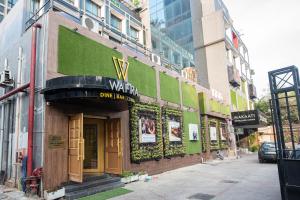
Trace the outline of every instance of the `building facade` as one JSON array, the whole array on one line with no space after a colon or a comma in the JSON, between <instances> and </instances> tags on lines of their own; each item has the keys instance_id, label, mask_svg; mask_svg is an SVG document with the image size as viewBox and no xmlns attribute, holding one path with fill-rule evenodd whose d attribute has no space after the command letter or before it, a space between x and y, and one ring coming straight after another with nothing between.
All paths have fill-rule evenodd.
<instances>
[{"instance_id":1,"label":"building facade","mask_svg":"<svg viewBox=\"0 0 300 200\"><path fill-rule=\"evenodd\" d=\"M185 1L139 1L97 0L75 1L55 0L51 1L19 1L0 25L0 69L1 73L0 108L0 120L1 170L6 173L7 180L15 183L22 177L30 176L35 168L43 168L43 177L40 191L53 190L62 186L68 181L83 182L86 175L103 173L120 175L124 172L144 172L155 174L180 167L198 163L205 159L211 159L217 150L223 150L226 154L234 149L234 140L231 122L231 111L250 109L249 90L246 86L242 90L230 84L230 65L226 62L228 45L225 39L225 24L223 40L219 42L206 43L207 30L194 25L201 19L203 27L217 26L221 23L206 24L204 12L204 1L200 1L192 5ZM239 97L236 108L232 106L232 91L239 91L247 100L247 107L240 108ZM176 30L186 26L193 32L176 34ZM26 157L27 161L27 175L21 167ZM175 19L178 13L178 5L181 9L179 19ZM153 17L163 14L162 19ZM219 59L214 59L215 52ZM249 79L244 79L245 85Z\"/></svg>"}]
</instances>

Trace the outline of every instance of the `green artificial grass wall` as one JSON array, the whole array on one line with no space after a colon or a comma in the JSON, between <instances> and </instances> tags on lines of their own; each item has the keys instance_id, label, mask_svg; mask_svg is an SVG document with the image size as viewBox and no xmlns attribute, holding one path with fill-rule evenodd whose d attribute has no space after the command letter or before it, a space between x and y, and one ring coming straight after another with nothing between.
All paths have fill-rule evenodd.
<instances>
[{"instance_id":1,"label":"green artificial grass wall","mask_svg":"<svg viewBox=\"0 0 300 200\"><path fill-rule=\"evenodd\" d=\"M188 107L192 107L193 108L198 109L198 98L197 93L195 87L184 82L182 82L182 91L183 105Z\"/></svg>"},{"instance_id":2,"label":"green artificial grass wall","mask_svg":"<svg viewBox=\"0 0 300 200\"><path fill-rule=\"evenodd\" d=\"M117 74L113 62L112 57L122 58L122 54L113 49L112 49L101 44L67 28L62 26L59 27L58 46L58 72L62 74L69 75L89 75L109 77L113 78L117 78Z\"/></svg>"},{"instance_id":3,"label":"green artificial grass wall","mask_svg":"<svg viewBox=\"0 0 300 200\"><path fill-rule=\"evenodd\" d=\"M104 200L111 199L111 198L127 194L128 193L132 192L133 191L123 188L118 188L110 190L103 192L102 192L89 196L81 198L79 199L82 200Z\"/></svg>"},{"instance_id":4,"label":"green artificial grass wall","mask_svg":"<svg viewBox=\"0 0 300 200\"><path fill-rule=\"evenodd\" d=\"M206 98L206 94L203 92L202 92L198 94L199 100L199 104L200 112L201 114L205 114L207 111Z\"/></svg>"},{"instance_id":5,"label":"green artificial grass wall","mask_svg":"<svg viewBox=\"0 0 300 200\"><path fill-rule=\"evenodd\" d=\"M180 104L179 84L179 82L177 79L165 74L161 72L160 73L160 91L161 99L168 101L173 103Z\"/></svg>"},{"instance_id":6,"label":"green artificial grass wall","mask_svg":"<svg viewBox=\"0 0 300 200\"><path fill-rule=\"evenodd\" d=\"M238 111L242 111L247 110L247 101L246 97L239 95L237 95L238 102L236 103L238 104L237 107Z\"/></svg>"},{"instance_id":7,"label":"green artificial grass wall","mask_svg":"<svg viewBox=\"0 0 300 200\"><path fill-rule=\"evenodd\" d=\"M235 91L231 89L230 91L231 97L231 102L236 108L237 106L237 95Z\"/></svg>"},{"instance_id":8,"label":"green artificial grass wall","mask_svg":"<svg viewBox=\"0 0 300 200\"><path fill-rule=\"evenodd\" d=\"M128 73L128 81L136 87L138 88L139 93L149 97L157 98L156 76L156 73L154 69L147 65L131 57L128 57L129 66Z\"/></svg>"},{"instance_id":9,"label":"green artificial grass wall","mask_svg":"<svg viewBox=\"0 0 300 200\"><path fill-rule=\"evenodd\" d=\"M192 154L199 153L202 151L201 142L201 137L199 123L200 125L199 114L198 112L191 112L185 111L184 114L183 122L184 124L184 131L185 137L184 135L186 147L186 153L188 154ZM193 141L189 140L189 124L198 124L198 126L199 140L195 141Z\"/></svg>"}]
</instances>

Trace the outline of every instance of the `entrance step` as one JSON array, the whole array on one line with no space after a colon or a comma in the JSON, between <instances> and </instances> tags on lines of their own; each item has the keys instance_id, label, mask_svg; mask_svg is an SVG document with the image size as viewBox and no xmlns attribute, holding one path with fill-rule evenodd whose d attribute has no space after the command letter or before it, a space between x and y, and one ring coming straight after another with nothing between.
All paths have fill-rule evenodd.
<instances>
[{"instance_id":1,"label":"entrance step","mask_svg":"<svg viewBox=\"0 0 300 200\"><path fill-rule=\"evenodd\" d=\"M70 200L76 199L94 194L101 192L102 192L124 186L124 182L122 184L119 177L111 177L111 176L104 174L106 175L98 176L93 176L85 177L83 183L72 183L65 186L65 190L66 194L65 195L65 199Z\"/></svg>"}]
</instances>

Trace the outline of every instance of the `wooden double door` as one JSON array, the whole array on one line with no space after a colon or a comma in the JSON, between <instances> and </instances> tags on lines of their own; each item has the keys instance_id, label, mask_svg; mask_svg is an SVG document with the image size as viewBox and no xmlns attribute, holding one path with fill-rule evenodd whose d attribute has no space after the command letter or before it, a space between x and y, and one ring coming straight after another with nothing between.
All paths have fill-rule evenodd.
<instances>
[{"instance_id":1,"label":"wooden double door","mask_svg":"<svg viewBox=\"0 0 300 200\"><path fill-rule=\"evenodd\" d=\"M106 119L84 118L82 113L70 117L69 122L69 149L68 153L69 163L69 180L77 182L83 182L83 173L103 173L122 174L122 153L121 128L120 119Z\"/></svg>"}]
</instances>

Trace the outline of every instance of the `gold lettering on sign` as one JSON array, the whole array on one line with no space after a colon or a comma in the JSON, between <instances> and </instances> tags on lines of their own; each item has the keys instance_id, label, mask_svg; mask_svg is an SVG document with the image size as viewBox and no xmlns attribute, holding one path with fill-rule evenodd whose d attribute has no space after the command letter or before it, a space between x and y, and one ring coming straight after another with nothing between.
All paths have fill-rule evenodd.
<instances>
[{"instance_id":1,"label":"gold lettering on sign","mask_svg":"<svg viewBox=\"0 0 300 200\"><path fill-rule=\"evenodd\" d=\"M129 63L124 61L123 59L115 58L117 57L112 57L113 59L114 66L116 70L118 78L119 79L127 80L126 79L128 73Z\"/></svg>"},{"instance_id":2,"label":"gold lettering on sign","mask_svg":"<svg viewBox=\"0 0 300 200\"><path fill-rule=\"evenodd\" d=\"M100 92L99 96L101 97L99 98L103 98L117 100L125 100L125 96L120 94L113 93L107 92Z\"/></svg>"}]
</instances>

